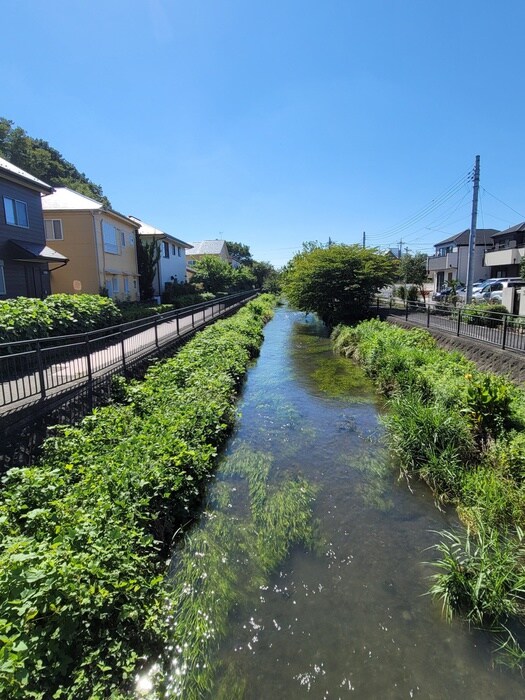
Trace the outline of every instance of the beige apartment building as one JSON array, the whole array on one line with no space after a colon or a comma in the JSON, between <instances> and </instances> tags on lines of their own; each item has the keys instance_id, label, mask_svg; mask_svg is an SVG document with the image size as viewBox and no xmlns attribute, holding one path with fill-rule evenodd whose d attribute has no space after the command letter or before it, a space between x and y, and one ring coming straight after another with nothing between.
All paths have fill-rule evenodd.
<instances>
[{"instance_id":1,"label":"beige apartment building","mask_svg":"<svg viewBox=\"0 0 525 700\"><path fill-rule=\"evenodd\" d=\"M51 272L51 289L53 293L88 294L106 293L115 300L139 301L139 291L135 233L138 225L126 216L105 208L100 202L67 188L56 188L55 192L42 198L46 241L57 251L69 259L68 265Z\"/></svg>"}]
</instances>

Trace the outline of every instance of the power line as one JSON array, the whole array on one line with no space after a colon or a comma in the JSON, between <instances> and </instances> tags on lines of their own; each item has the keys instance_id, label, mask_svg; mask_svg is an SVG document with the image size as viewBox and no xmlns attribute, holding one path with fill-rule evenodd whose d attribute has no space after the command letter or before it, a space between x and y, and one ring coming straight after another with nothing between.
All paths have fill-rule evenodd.
<instances>
[{"instance_id":1,"label":"power line","mask_svg":"<svg viewBox=\"0 0 525 700\"><path fill-rule=\"evenodd\" d=\"M511 206L507 204L502 200L497 197L491 193L483 187L481 189L487 194L492 197L496 200L521 217L525 219L525 215L511 207Z\"/></svg>"}]
</instances>

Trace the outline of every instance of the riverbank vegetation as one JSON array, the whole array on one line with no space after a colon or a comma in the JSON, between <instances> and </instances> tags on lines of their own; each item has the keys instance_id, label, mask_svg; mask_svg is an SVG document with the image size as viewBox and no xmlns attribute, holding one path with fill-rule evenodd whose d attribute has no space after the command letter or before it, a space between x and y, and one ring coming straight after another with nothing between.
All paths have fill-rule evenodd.
<instances>
[{"instance_id":1,"label":"riverbank vegetation","mask_svg":"<svg viewBox=\"0 0 525 700\"><path fill-rule=\"evenodd\" d=\"M336 350L361 363L388 399L389 410L385 418L389 443L406 477L418 476L429 485L438 501L453 503L467 528L466 534L445 532L437 548L442 557L431 593L441 598L447 618L460 613L472 622L502 629L525 620L525 539L525 392L504 378L477 370L474 364L458 353L440 350L430 334L420 329L407 330L373 319L352 328L340 326L333 333ZM524 660L516 636L509 632L515 659Z\"/></svg>"},{"instance_id":2,"label":"riverbank vegetation","mask_svg":"<svg viewBox=\"0 0 525 700\"><path fill-rule=\"evenodd\" d=\"M166 575L173 542L192 518L202 498L204 484L214 468L216 455L235 420L234 398L251 359L258 354L264 323L271 317L274 298L263 295L229 319L216 322L187 343L175 357L151 367L142 383L118 384L120 402L98 409L75 427L61 427L46 443L41 461L35 466L10 470L5 478L0 507L0 617L2 645L0 649L0 688L5 698L61 698L124 697L134 682L134 676L149 654L159 654L173 627L165 606L172 599Z\"/></svg>"}]
</instances>

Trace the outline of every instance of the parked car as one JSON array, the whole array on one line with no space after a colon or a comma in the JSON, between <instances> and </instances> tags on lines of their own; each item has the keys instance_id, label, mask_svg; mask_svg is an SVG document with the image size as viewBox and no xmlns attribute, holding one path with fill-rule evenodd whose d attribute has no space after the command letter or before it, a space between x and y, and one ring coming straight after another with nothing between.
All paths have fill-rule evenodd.
<instances>
[{"instance_id":1,"label":"parked car","mask_svg":"<svg viewBox=\"0 0 525 700\"><path fill-rule=\"evenodd\" d=\"M502 295L503 289L510 288L519 288L525 286L525 280L521 278L501 278L496 281L493 281L483 286L479 293L480 298L476 301L490 301L500 303L502 302Z\"/></svg>"},{"instance_id":2,"label":"parked car","mask_svg":"<svg viewBox=\"0 0 525 700\"><path fill-rule=\"evenodd\" d=\"M474 295L480 291L483 287L489 283L498 281L498 278L492 278L483 280L473 283L472 288L472 297L474 300ZM466 289L464 286L457 294L459 300L465 303L466 299Z\"/></svg>"},{"instance_id":3,"label":"parked car","mask_svg":"<svg viewBox=\"0 0 525 700\"><path fill-rule=\"evenodd\" d=\"M432 300L437 301L446 301L450 298L453 293L454 289L452 286L443 286L439 291L432 294ZM464 287L460 286L456 286L456 294L458 297L460 293L464 291Z\"/></svg>"}]
</instances>

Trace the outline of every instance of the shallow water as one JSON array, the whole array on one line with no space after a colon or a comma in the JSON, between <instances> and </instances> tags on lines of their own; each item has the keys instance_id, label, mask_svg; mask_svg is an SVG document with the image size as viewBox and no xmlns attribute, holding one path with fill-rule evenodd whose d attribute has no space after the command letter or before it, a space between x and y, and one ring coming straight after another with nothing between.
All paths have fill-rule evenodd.
<instances>
[{"instance_id":1,"label":"shallow water","mask_svg":"<svg viewBox=\"0 0 525 700\"><path fill-rule=\"evenodd\" d=\"M225 489L231 496L229 507L243 513L243 490L228 471L228 464L241 449L254 450L272 460L267 482L276 484L287 478L302 477L317 489L312 511L317 522L316 544L306 547L298 545L264 583L243 586L242 601L235 605L217 653L218 669L209 698L256 700L307 698L459 698L463 700L525 697L525 685L520 675L494 664L493 643L486 634L458 622L449 625L442 617L439 604L426 595L432 568L427 562L435 558L431 548L439 539L435 531L455 525L455 515L437 510L427 488L399 480L381 445L380 401L362 371L346 359L335 357L321 326L311 319L281 308L266 329L260 358L250 371L239 407L241 416L227 449L215 488Z\"/></svg>"}]
</instances>

